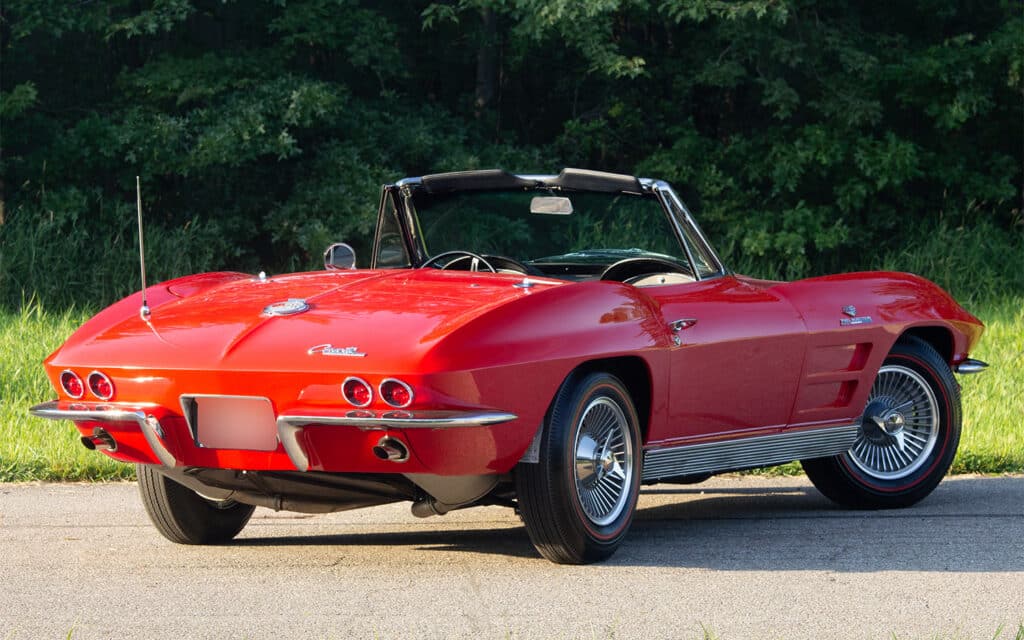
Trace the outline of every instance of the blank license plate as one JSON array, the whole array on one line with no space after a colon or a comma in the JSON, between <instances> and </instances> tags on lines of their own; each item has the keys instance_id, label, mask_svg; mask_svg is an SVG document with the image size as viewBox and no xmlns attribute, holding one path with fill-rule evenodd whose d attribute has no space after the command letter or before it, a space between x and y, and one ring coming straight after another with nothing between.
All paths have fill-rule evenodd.
<instances>
[{"instance_id":1,"label":"blank license plate","mask_svg":"<svg viewBox=\"0 0 1024 640\"><path fill-rule=\"evenodd\" d=\"M215 396L211 397L195 396L196 408L196 439L201 446L210 448L270 451L277 449L277 428L274 412L269 399L261 397L228 397Z\"/></svg>"}]
</instances>

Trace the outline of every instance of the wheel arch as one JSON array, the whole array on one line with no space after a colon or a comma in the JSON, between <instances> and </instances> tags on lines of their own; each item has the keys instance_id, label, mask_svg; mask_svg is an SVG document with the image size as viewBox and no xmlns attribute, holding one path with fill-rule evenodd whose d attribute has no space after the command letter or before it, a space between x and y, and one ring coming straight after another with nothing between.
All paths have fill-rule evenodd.
<instances>
[{"instance_id":1,"label":"wheel arch","mask_svg":"<svg viewBox=\"0 0 1024 640\"><path fill-rule=\"evenodd\" d=\"M914 338L926 343L936 350L940 357L947 363L951 363L953 359L954 349L954 337L952 333L948 328L940 326L919 326L907 329L899 336L899 340L903 340L907 338Z\"/></svg>"},{"instance_id":2,"label":"wheel arch","mask_svg":"<svg viewBox=\"0 0 1024 640\"><path fill-rule=\"evenodd\" d=\"M622 381L630 395L640 420L641 442L646 444L651 420L652 406L652 380L650 368L646 361L637 356L621 356L590 360L581 364L569 374L566 379L576 376L599 371L609 373Z\"/></svg>"}]
</instances>

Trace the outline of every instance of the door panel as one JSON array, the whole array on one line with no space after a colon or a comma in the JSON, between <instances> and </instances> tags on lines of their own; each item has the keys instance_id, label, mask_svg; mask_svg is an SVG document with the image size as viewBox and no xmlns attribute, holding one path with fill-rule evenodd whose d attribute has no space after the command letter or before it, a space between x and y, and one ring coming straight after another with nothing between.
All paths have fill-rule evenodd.
<instances>
[{"instance_id":1,"label":"door panel","mask_svg":"<svg viewBox=\"0 0 1024 640\"><path fill-rule=\"evenodd\" d=\"M712 280L659 288L650 292L660 303L666 324L676 323L678 343L671 351L669 419L650 434L650 442L666 444L672 441L706 438L710 436L782 429L788 422L798 387L805 353L807 336L804 322L791 304L771 291L767 283L726 276Z\"/></svg>"}]
</instances>

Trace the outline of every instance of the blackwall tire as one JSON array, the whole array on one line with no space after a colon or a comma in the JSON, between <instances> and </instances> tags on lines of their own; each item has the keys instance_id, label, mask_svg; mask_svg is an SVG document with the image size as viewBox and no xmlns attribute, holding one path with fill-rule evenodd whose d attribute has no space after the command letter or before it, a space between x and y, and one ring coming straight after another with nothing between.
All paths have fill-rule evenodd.
<instances>
[{"instance_id":1,"label":"blackwall tire","mask_svg":"<svg viewBox=\"0 0 1024 640\"><path fill-rule=\"evenodd\" d=\"M959 387L949 366L929 344L919 339L906 337L896 343L885 360L873 385L857 440L849 451L839 456L800 461L811 482L825 495L845 507L865 509L901 508L913 505L931 493L946 474L956 453L961 433L961 405Z\"/></svg>"},{"instance_id":2,"label":"blackwall tire","mask_svg":"<svg viewBox=\"0 0 1024 640\"><path fill-rule=\"evenodd\" d=\"M209 500L158 472L153 465L138 464L136 468L138 484L143 503L152 523L161 534L170 541L181 544L218 544L230 541L244 528L254 511L255 506L229 501L217 501Z\"/></svg>"},{"instance_id":3,"label":"blackwall tire","mask_svg":"<svg viewBox=\"0 0 1024 640\"><path fill-rule=\"evenodd\" d=\"M558 564L583 564L606 559L614 553L627 533L635 511L641 479L642 450L638 415L626 387L616 378L604 372L571 375L559 391L547 415L541 440L538 463L521 463L516 470L516 486L519 508L531 541L542 556Z\"/></svg>"}]
</instances>

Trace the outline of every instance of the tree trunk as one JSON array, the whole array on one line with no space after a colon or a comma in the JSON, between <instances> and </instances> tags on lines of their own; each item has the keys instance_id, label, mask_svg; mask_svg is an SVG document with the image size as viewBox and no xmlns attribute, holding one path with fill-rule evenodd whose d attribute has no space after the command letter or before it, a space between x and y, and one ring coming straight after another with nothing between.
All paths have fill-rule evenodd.
<instances>
[{"instance_id":1,"label":"tree trunk","mask_svg":"<svg viewBox=\"0 0 1024 640\"><path fill-rule=\"evenodd\" d=\"M481 117L482 112L492 104L496 94L498 74L497 35L497 18L495 12L489 8L481 9L481 39L478 48L475 93L475 113L477 118Z\"/></svg>"}]
</instances>

